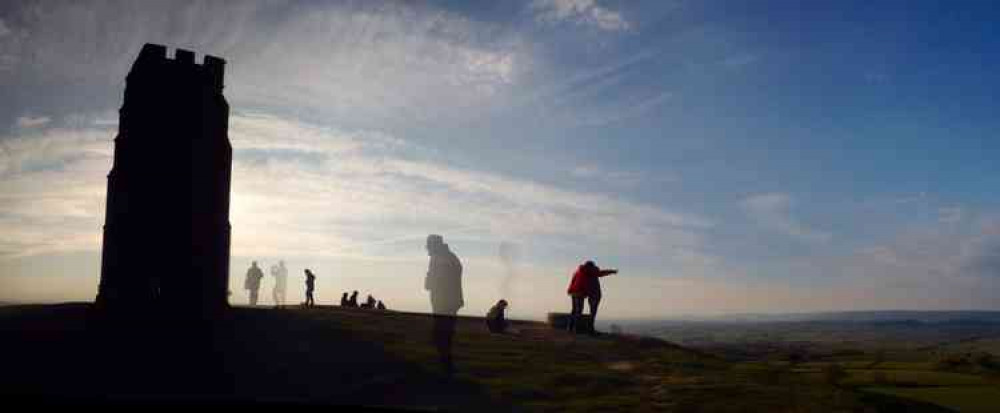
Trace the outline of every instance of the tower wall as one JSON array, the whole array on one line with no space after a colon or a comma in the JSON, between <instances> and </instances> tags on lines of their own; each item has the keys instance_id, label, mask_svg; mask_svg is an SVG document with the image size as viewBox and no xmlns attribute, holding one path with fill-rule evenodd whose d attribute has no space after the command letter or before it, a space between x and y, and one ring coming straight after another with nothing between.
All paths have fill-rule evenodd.
<instances>
[{"instance_id":1,"label":"tower wall","mask_svg":"<svg viewBox=\"0 0 1000 413\"><path fill-rule=\"evenodd\" d=\"M99 308L136 313L161 310L203 313L227 307L230 235L229 206L232 150L228 138L228 105L223 95L224 60L207 55L200 66L191 51L177 50L174 59L168 59L165 46L146 43L128 74L115 144L114 163L108 176L107 205L103 244L101 278L97 300Z\"/></svg>"}]
</instances>

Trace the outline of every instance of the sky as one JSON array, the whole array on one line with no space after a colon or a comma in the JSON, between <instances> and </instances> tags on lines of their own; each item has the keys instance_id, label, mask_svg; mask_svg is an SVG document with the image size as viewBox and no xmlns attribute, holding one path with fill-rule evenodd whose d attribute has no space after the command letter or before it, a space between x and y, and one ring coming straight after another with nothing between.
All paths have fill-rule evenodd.
<instances>
[{"instance_id":1,"label":"sky","mask_svg":"<svg viewBox=\"0 0 1000 413\"><path fill-rule=\"evenodd\" d=\"M657 318L698 314L899 309L1000 309L1000 146L996 97L1000 95L1000 46L992 32L1000 14L992 2L630 1L580 0L380 2L215 1L4 1L0 10L0 302L92 301L97 291L106 187L126 75L144 42L186 49L227 59L224 93L230 105L229 138L233 147L231 283L234 303L246 303L242 282L251 259L266 268L283 258L290 268L290 302L304 300L304 267L317 273L317 302L336 303L343 291L369 292L395 310L430 311L422 280L427 269L426 234L440 233L464 264L465 314L483 314L499 297L509 300L511 317L537 319L570 306L565 291L574 268L588 258L621 272L603 280L602 318ZM263 281L262 303L270 304L271 277ZM500 243L513 246L509 261L501 258Z\"/></svg>"}]
</instances>

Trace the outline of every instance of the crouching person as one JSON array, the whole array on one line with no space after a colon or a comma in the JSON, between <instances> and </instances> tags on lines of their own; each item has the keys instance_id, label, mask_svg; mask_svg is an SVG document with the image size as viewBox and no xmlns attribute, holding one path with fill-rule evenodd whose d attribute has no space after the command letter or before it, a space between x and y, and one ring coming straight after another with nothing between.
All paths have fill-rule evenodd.
<instances>
[{"instance_id":1,"label":"crouching person","mask_svg":"<svg viewBox=\"0 0 1000 413\"><path fill-rule=\"evenodd\" d=\"M505 309L507 308L508 304L506 300L501 299L490 309L486 316L486 323L488 328L491 333L504 333L507 329L509 324L505 317Z\"/></svg>"}]
</instances>

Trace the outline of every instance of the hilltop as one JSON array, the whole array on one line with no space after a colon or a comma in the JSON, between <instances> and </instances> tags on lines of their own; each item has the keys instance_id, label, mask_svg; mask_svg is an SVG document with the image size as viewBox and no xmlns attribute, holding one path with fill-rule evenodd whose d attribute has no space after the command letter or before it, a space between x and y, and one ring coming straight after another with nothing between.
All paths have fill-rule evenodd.
<instances>
[{"instance_id":1,"label":"hilltop","mask_svg":"<svg viewBox=\"0 0 1000 413\"><path fill-rule=\"evenodd\" d=\"M209 329L151 325L118 326L113 330L101 330L89 314L89 304L0 307L0 338L9 359L0 383L6 398L79 402L200 402L356 405L442 410L517 411L571 410L576 411L854 411L875 410L941 411L935 407L885 396L854 394L820 380L793 374L785 368L739 364L657 339L623 335L574 336L536 322L514 322L517 335L488 334L480 318L460 317L454 342L455 377L445 377L431 339L432 318L425 314L320 307L308 309L235 308Z\"/></svg>"}]
</instances>

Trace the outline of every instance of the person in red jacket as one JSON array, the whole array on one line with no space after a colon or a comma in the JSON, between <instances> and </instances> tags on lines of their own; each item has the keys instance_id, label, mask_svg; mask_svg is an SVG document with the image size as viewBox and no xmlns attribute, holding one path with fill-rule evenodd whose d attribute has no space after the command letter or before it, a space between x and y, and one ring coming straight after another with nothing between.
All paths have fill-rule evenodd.
<instances>
[{"instance_id":1,"label":"person in red jacket","mask_svg":"<svg viewBox=\"0 0 1000 413\"><path fill-rule=\"evenodd\" d=\"M601 297L601 291L599 278L609 275L617 273L616 269L601 270L593 261L586 261L583 265L579 266L574 274L567 292L571 296L572 302L572 311L567 327L569 331L575 332L577 323L583 311L583 302L586 297L590 310L591 319L596 320L596 315Z\"/></svg>"}]
</instances>

